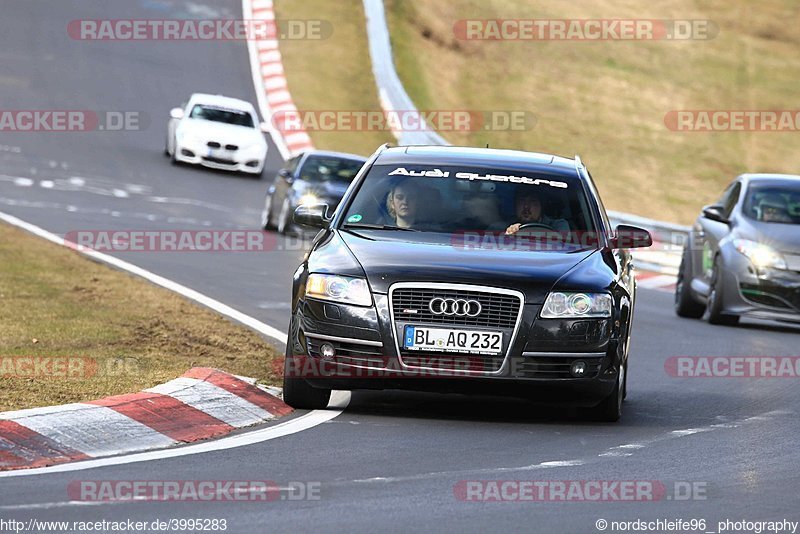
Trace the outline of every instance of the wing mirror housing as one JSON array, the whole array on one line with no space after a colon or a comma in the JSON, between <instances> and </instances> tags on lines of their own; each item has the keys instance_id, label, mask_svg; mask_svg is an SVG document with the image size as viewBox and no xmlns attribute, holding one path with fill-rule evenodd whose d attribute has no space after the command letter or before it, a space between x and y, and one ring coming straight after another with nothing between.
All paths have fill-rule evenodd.
<instances>
[{"instance_id":1,"label":"wing mirror housing","mask_svg":"<svg viewBox=\"0 0 800 534\"><path fill-rule=\"evenodd\" d=\"M173 119L179 120L183 118L184 116L184 112L182 108L173 108L170 112L170 117Z\"/></svg>"},{"instance_id":2,"label":"wing mirror housing","mask_svg":"<svg viewBox=\"0 0 800 534\"><path fill-rule=\"evenodd\" d=\"M717 204L705 206L702 210L702 214L704 218L718 222L726 224L730 222L723 214L724 206Z\"/></svg>"},{"instance_id":3,"label":"wing mirror housing","mask_svg":"<svg viewBox=\"0 0 800 534\"><path fill-rule=\"evenodd\" d=\"M618 249L643 248L652 246L653 242L650 232L645 229L639 227L628 225L618 225L615 229L615 236L610 239L611 248Z\"/></svg>"},{"instance_id":4,"label":"wing mirror housing","mask_svg":"<svg viewBox=\"0 0 800 534\"><path fill-rule=\"evenodd\" d=\"M302 205L296 208L293 217L294 222L298 224L318 228L325 228L331 223L331 218L328 214L329 206L323 203L318 204Z\"/></svg>"}]
</instances>

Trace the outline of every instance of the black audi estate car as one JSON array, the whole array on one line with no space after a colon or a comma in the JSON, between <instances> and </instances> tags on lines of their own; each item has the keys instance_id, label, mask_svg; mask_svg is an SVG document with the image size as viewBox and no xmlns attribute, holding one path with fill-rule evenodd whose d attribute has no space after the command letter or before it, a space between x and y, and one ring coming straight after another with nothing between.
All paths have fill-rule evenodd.
<instances>
[{"instance_id":1,"label":"black audi estate car","mask_svg":"<svg viewBox=\"0 0 800 534\"><path fill-rule=\"evenodd\" d=\"M391 389L520 396L539 402L573 405L602 420L617 421L626 389L629 344L635 297L635 284L629 248L652 245L648 231L624 225L612 229L591 176L580 159L508 150L432 146L382 147L369 159L352 182L334 213L324 204L300 206L294 213L295 223L321 228L309 252L294 274L291 317L284 373L284 400L297 408L326 408L332 390Z\"/></svg>"}]
</instances>

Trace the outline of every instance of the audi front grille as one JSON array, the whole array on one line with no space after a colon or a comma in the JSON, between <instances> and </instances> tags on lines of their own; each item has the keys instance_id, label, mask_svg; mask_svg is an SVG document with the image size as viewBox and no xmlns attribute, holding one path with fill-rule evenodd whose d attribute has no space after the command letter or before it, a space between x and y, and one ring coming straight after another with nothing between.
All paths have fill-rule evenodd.
<instances>
[{"instance_id":1,"label":"audi front grille","mask_svg":"<svg viewBox=\"0 0 800 534\"><path fill-rule=\"evenodd\" d=\"M391 303L395 320L409 322L458 326L476 326L498 328L514 328L520 307L520 298L514 295L453 289L431 289L423 288L400 288L393 291ZM451 309L453 303L472 302L479 303L481 312L472 316L472 310L468 313L445 313L433 313L442 309L437 305L432 312L430 302L436 299L445 301Z\"/></svg>"},{"instance_id":2,"label":"audi front grille","mask_svg":"<svg viewBox=\"0 0 800 534\"><path fill-rule=\"evenodd\" d=\"M390 288L390 311L393 321L396 345L400 362L404 367L418 369L430 369L480 375L501 373L516 336L523 303L523 296L519 291L480 286L443 283L422 283L400 282ZM500 330L503 334L502 353L493 356L427 351L412 351L401 348L398 342L402 338L405 325L434 326L483 330Z\"/></svg>"}]
</instances>

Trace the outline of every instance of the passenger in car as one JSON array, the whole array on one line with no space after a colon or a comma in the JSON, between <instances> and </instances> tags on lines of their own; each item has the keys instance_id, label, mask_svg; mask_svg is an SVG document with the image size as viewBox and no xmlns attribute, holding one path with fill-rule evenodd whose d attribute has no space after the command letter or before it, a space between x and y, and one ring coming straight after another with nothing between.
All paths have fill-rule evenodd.
<instances>
[{"instance_id":1,"label":"passenger in car","mask_svg":"<svg viewBox=\"0 0 800 534\"><path fill-rule=\"evenodd\" d=\"M386 204L388 213L393 220L395 225L402 228L409 228L416 222L418 210L419 198L419 193L408 180L403 180L393 186L387 196Z\"/></svg>"},{"instance_id":2,"label":"passenger in car","mask_svg":"<svg viewBox=\"0 0 800 534\"><path fill-rule=\"evenodd\" d=\"M543 213L541 197L537 193L529 188L520 186L518 187L515 202L515 211L518 222L507 227L506 234L511 235L515 234L519 231L521 226L534 223L554 230L560 232L569 232L570 228L569 224L566 220L557 218L551 218Z\"/></svg>"}]
</instances>

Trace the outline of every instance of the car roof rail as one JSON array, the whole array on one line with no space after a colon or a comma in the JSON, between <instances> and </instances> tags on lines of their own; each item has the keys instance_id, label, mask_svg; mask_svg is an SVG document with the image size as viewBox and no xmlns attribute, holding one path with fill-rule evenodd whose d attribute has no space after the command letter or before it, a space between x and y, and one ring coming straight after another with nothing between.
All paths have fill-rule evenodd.
<instances>
[{"instance_id":1,"label":"car roof rail","mask_svg":"<svg viewBox=\"0 0 800 534\"><path fill-rule=\"evenodd\" d=\"M390 143L385 143L381 145L374 151L373 156L375 156L381 153L388 148L392 146Z\"/></svg>"},{"instance_id":2,"label":"car roof rail","mask_svg":"<svg viewBox=\"0 0 800 534\"><path fill-rule=\"evenodd\" d=\"M581 170L582 168L585 172L586 171L586 167L584 163L582 161L579 155L576 154L574 158L575 164L576 173L580 176L581 176Z\"/></svg>"}]
</instances>

